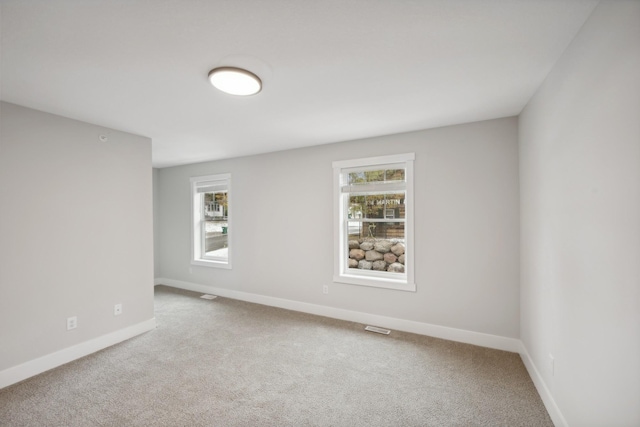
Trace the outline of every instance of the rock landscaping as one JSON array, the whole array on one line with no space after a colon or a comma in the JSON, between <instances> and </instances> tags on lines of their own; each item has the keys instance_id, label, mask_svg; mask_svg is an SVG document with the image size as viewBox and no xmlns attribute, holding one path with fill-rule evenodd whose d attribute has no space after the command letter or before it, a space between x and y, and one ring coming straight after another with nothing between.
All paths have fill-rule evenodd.
<instances>
[{"instance_id":1,"label":"rock landscaping","mask_svg":"<svg viewBox=\"0 0 640 427\"><path fill-rule=\"evenodd\" d=\"M355 268L368 270L385 271L399 273L404 273L405 269L404 263L405 261L405 247L403 243L397 240L379 239L366 238L368 239L349 240L349 257L348 264L349 268Z\"/></svg>"}]
</instances>

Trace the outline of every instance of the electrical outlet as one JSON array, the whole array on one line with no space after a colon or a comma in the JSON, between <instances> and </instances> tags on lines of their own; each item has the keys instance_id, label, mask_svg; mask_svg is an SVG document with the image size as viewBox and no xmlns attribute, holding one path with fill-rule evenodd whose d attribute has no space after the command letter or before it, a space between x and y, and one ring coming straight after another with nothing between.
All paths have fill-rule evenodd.
<instances>
[{"instance_id":1,"label":"electrical outlet","mask_svg":"<svg viewBox=\"0 0 640 427\"><path fill-rule=\"evenodd\" d=\"M114 316L118 316L118 315L122 314L122 304L120 303L114 305Z\"/></svg>"},{"instance_id":2,"label":"electrical outlet","mask_svg":"<svg viewBox=\"0 0 640 427\"><path fill-rule=\"evenodd\" d=\"M78 317L75 316L67 318L67 330L71 330L77 328L77 318Z\"/></svg>"},{"instance_id":3,"label":"electrical outlet","mask_svg":"<svg viewBox=\"0 0 640 427\"><path fill-rule=\"evenodd\" d=\"M323 285L323 294L328 294L329 288L328 290L328 285Z\"/></svg>"},{"instance_id":4,"label":"electrical outlet","mask_svg":"<svg viewBox=\"0 0 640 427\"><path fill-rule=\"evenodd\" d=\"M555 372L555 359L553 355L551 354L549 354L550 362L551 375L554 376Z\"/></svg>"}]
</instances>

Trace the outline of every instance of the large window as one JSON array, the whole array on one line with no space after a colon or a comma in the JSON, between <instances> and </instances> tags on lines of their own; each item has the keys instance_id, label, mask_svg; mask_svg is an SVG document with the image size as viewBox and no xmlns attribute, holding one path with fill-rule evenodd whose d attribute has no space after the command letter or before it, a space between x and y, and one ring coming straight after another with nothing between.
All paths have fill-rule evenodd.
<instances>
[{"instance_id":1,"label":"large window","mask_svg":"<svg viewBox=\"0 0 640 427\"><path fill-rule=\"evenodd\" d=\"M336 251L334 281L339 282L411 291L415 291L413 270L413 167L414 153L333 162L336 206L336 224L335 229Z\"/></svg>"},{"instance_id":2,"label":"large window","mask_svg":"<svg viewBox=\"0 0 640 427\"><path fill-rule=\"evenodd\" d=\"M231 199L231 174L220 174L191 178L192 214L192 264L197 265L226 268L231 268L231 242L230 237L232 232L230 211Z\"/></svg>"}]
</instances>

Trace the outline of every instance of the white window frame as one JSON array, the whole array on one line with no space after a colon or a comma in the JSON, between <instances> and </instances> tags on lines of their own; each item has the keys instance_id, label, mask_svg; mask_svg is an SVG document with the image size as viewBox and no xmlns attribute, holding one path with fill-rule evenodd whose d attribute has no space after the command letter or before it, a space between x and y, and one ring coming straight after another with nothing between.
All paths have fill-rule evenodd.
<instances>
[{"instance_id":1,"label":"white window frame","mask_svg":"<svg viewBox=\"0 0 640 427\"><path fill-rule=\"evenodd\" d=\"M335 244L334 273L333 282L342 283L416 292L414 264L414 207L413 165L415 158L415 152L402 154L338 161L333 162L334 178L334 240ZM350 193L342 190L346 186L342 178L347 170L357 168L372 170L386 168L391 169L396 167L405 169L405 189L406 193L405 206L405 273L396 273L382 272L349 268L347 262L349 249L348 244L348 197Z\"/></svg>"},{"instance_id":2,"label":"white window frame","mask_svg":"<svg viewBox=\"0 0 640 427\"><path fill-rule=\"evenodd\" d=\"M232 207L231 174L221 174L193 177L190 178L191 191L191 264L201 266L230 269L232 268L232 237L233 233L232 218ZM204 210L202 193L198 193L198 188L206 184L205 183L223 186L227 188L227 216L228 230L227 239L228 257L226 258L207 256L204 252L204 247L202 227L203 215Z\"/></svg>"}]
</instances>

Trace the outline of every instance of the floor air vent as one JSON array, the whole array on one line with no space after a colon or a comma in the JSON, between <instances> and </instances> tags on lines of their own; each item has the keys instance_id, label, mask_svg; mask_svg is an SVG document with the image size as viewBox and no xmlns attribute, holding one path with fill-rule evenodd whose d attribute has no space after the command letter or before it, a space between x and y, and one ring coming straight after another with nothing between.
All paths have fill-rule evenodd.
<instances>
[{"instance_id":1,"label":"floor air vent","mask_svg":"<svg viewBox=\"0 0 640 427\"><path fill-rule=\"evenodd\" d=\"M373 332L386 335L389 335L391 331L387 329L382 328L373 326L366 326L365 329L367 331Z\"/></svg>"}]
</instances>

